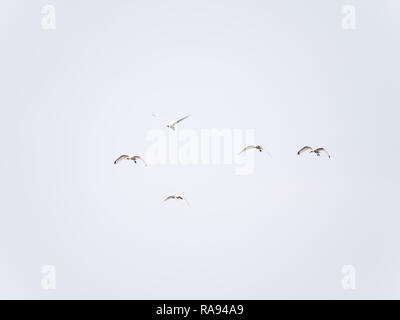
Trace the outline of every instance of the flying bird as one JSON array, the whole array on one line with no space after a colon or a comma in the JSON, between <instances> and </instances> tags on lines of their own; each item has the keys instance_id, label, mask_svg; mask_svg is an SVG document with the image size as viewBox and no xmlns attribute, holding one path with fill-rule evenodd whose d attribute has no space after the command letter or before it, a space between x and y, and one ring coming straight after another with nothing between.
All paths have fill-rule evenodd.
<instances>
[{"instance_id":1,"label":"flying bird","mask_svg":"<svg viewBox=\"0 0 400 320\"><path fill-rule=\"evenodd\" d=\"M263 146L259 145L250 145L243 148L243 149L239 154L239 155L246 151L250 149L255 149L260 151L258 152L262 152L264 149L269 155L269 152L265 150L265 148Z\"/></svg>"},{"instance_id":2,"label":"flying bird","mask_svg":"<svg viewBox=\"0 0 400 320\"><path fill-rule=\"evenodd\" d=\"M147 165L147 164L144 159L140 156L133 156L125 155L121 155L121 156L117 158L114 162L115 165L119 162L123 160L131 160L135 162L133 163L137 163L137 160L142 160L146 167Z\"/></svg>"},{"instance_id":3,"label":"flying bird","mask_svg":"<svg viewBox=\"0 0 400 320\"><path fill-rule=\"evenodd\" d=\"M189 203L186 199L181 196L172 195L170 196L169 196L162 201L161 203L165 202L171 199L184 200L188 206L189 207L190 207Z\"/></svg>"},{"instance_id":4,"label":"flying bird","mask_svg":"<svg viewBox=\"0 0 400 320\"><path fill-rule=\"evenodd\" d=\"M175 126L182 121L188 118L191 115L188 115L178 120L171 124L167 125L167 127L173 130L175 130Z\"/></svg>"},{"instance_id":5,"label":"flying bird","mask_svg":"<svg viewBox=\"0 0 400 320\"><path fill-rule=\"evenodd\" d=\"M330 155L325 148L320 147L320 148L313 149L312 147L308 146L304 146L304 147L300 149L297 153L299 155L308 150L310 150L310 153L315 153L319 157L321 152L325 152L329 159L330 157Z\"/></svg>"}]
</instances>

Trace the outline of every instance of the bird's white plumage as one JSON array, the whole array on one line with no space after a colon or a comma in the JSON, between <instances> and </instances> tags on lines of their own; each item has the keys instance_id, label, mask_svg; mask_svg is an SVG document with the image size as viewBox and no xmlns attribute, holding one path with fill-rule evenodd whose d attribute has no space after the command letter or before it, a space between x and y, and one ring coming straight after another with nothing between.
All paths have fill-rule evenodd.
<instances>
[{"instance_id":1,"label":"bird's white plumage","mask_svg":"<svg viewBox=\"0 0 400 320\"><path fill-rule=\"evenodd\" d=\"M319 153L322 151L325 152L329 159L330 157L330 155L325 148L318 148L314 150L314 152Z\"/></svg>"},{"instance_id":2,"label":"bird's white plumage","mask_svg":"<svg viewBox=\"0 0 400 320\"><path fill-rule=\"evenodd\" d=\"M260 151L265 149L264 148L264 147L260 145L251 145L247 146L244 148L242 150L239 154L241 154L246 151L250 149L256 149Z\"/></svg>"},{"instance_id":3,"label":"bird's white plumage","mask_svg":"<svg viewBox=\"0 0 400 320\"><path fill-rule=\"evenodd\" d=\"M121 161L124 160L129 159L129 155L122 155L118 157L114 162L114 164L116 164Z\"/></svg>"},{"instance_id":4,"label":"bird's white plumage","mask_svg":"<svg viewBox=\"0 0 400 320\"><path fill-rule=\"evenodd\" d=\"M313 150L313 148L309 146L304 146L304 147L300 149L297 153L299 155L304 152L308 150Z\"/></svg>"},{"instance_id":5,"label":"bird's white plumage","mask_svg":"<svg viewBox=\"0 0 400 320\"><path fill-rule=\"evenodd\" d=\"M172 128L170 129L175 130L175 126L182 121L188 118L191 115L188 115L184 117L179 119L179 120L176 121L171 124L167 125L167 127Z\"/></svg>"},{"instance_id":6,"label":"bird's white plumage","mask_svg":"<svg viewBox=\"0 0 400 320\"><path fill-rule=\"evenodd\" d=\"M190 206L190 205L186 198L183 197L178 195L179 196L174 195L170 195L172 196L169 196L162 201L161 203L165 202L171 199L173 199L184 200L188 206L189 208Z\"/></svg>"},{"instance_id":7,"label":"bird's white plumage","mask_svg":"<svg viewBox=\"0 0 400 320\"><path fill-rule=\"evenodd\" d=\"M134 161L138 159L142 161L145 165L146 167L147 165L147 164L145 160L140 156L134 156L130 158L132 159L130 160L134 160Z\"/></svg>"},{"instance_id":8,"label":"bird's white plumage","mask_svg":"<svg viewBox=\"0 0 400 320\"><path fill-rule=\"evenodd\" d=\"M137 156L121 155L121 156L117 158L114 162L114 164L116 164L123 160L131 160L135 162L139 159L140 160L144 162L142 163L144 163L146 167L147 165L147 164L145 160L140 156L136 155Z\"/></svg>"},{"instance_id":9,"label":"bird's white plumage","mask_svg":"<svg viewBox=\"0 0 400 320\"><path fill-rule=\"evenodd\" d=\"M314 153L319 156L320 154L320 152L324 152L328 157L329 159L330 157L330 155L325 148L322 147L316 148L315 149L309 146L304 146L304 147L300 149L297 153L299 155L303 153L308 150L310 150L310 153Z\"/></svg>"}]
</instances>

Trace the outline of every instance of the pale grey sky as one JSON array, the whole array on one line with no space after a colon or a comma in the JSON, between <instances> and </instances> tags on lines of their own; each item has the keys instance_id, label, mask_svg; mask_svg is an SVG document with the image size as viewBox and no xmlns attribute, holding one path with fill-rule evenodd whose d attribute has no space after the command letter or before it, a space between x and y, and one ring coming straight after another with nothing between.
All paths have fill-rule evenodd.
<instances>
[{"instance_id":1,"label":"pale grey sky","mask_svg":"<svg viewBox=\"0 0 400 320\"><path fill-rule=\"evenodd\" d=\"M399 110L400 2L395 0L371 1L277 1L233 0L71 1L3 0L0 4L0 106L1 172L0 193L0 298L22 298L55 299L66 298L203 299L330 298L400 298L399 219ZM204 128L254 129L258 143L266 145L274 157L256 157L256 169L253 175L236 176L232 166L167 166L113 165L113 160L122 153L145 153L149 144L145 136L151 129L165 126L152 117L152 112L172 120L191 113L183 126L197 130ZM305 144L327 147L333 158L297 157L296 151ZM57 272L57 290L45 290L41 287L42 265L55 265ZM41 25L41 7L51 3L56 9L56 30L43 31ZM347 3L356 7L356 30L343 30L341 26L341 7ZM341 288L341 267L349 264L356 268L356 291ZM166 195L184 193L191 202L190 210L178 201L159 206Z\"/></svg>"}]
</instances>

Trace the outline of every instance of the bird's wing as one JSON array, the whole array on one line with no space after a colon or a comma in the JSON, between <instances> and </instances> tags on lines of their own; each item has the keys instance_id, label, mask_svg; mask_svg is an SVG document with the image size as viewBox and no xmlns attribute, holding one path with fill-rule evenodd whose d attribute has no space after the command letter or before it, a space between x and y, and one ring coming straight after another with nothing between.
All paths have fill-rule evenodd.
<instances>
[{"instance_id":1,"label":"bird's wing","mask_svg":"<svg viewBox=\"0 0 400 320\"><path fill-rule=\"evenodd\" d=\"M171 126L174 126L180 122L188 118L190 115L188 115L174 122Z\"/></svg>"},{"instance_id":2,"label":"bird's wing","mask_svg":"<svg viewBox=\"0 0 400 320\"><path fill-rule=\"evenodd\" d=\"M185 197L184 199L189 208L191 207L189 203Z\"/></svg>"},{"instance_id":3,"label":"bird's wing","mask_svg":"<svg viewBox=\"0 0 400 320\"><path fill-rule=\"evenodd\" d=\"M300 149L297 153L299 155L307 150L313 150L313 148L309 146L304 146L304 147Z\"/></svg>"},{"instance_id":4,"label":"bird's wing","mask_svg":"<svg viewBox=\"0 0 400 320\"><path fill-rule=\"evenodd\" d=\"M140 159L142 161L144 161L142 162L146 165L144 166L147 166L147 164L145 160L140 156L135 156L136 159Z\"/></svg>"},{"instance_id":5,"label":"bird's wing","mask_svg":"<svg viewBox=\"0 0 400 320\"><path fill-rule=\"evenodd\" d=\"M176 197L174 196L169 196L163 200L162 203L170 199L172 199Z\"/></svg>"},{"instance_id":6,"label":"bird's wing","mask_svg":"<svg viewBox=\"0 0 400 320\"><path fill-rule=\"evenodd\" d=\"M268 156L272 157L271 153L263 147L263 149Z\"/></svg>"},{"instance_id":7,"label":"bird's wing","mask_svg":"<svg viewBox=\"0 0 400 320\"><path fill-rule=\"evenodd\" d=\"M255 148L257 147L253 145L251 145L246 147L238 154L240 154L250 149Z\"/></svg>"},{"instance_id":8,"label":"bird's wing","mask_svg":"<svg viewBox=\"0 0 400 320\"><path fill-rule=\"evenodd\" d=\"M121 155L121 156L117 158L114 162L114 164L117 164L119 161L124 160L129 158L129 155Z\"/></svg>"},{"instance_id":9,"label":"bird's wing","mask_svg":"<svg viewBox=\"0 0 400 320\"><path fill-rule=\"evenodd\" d=\"M314 151L318 151L316 152L321 151L325 152L329 159L330 157L330 155L325 148L318 148Z\"/></svg>"}]
</instances>

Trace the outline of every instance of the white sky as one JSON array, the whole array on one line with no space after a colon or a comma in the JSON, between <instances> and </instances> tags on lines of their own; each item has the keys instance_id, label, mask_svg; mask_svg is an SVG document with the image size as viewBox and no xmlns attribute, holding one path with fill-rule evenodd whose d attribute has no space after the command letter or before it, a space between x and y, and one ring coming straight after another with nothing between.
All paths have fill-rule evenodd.
<instances>
[{"instance_id":1,"label":"white sky","mask_svg":"<svg viewBox=\"0 0 400 320\"><path fill-rule=\"evenodd\" d=\"M257 1L253 0L151 1L49 1L56 9L57 29L52 31L41 30L41 8L45 2L3 0L0 4L0 106L1 172L0 193L0 298L149 298L166 299L365 298L400 298L399 219L399 109L400 3L396 1ZM112 161L122 153L145 154L149 144L145 135L152 129L166 126L153 117L152 112L169 121L191 113L181 127L199 130L206 128L254 129L257 143L266 145L274 157L256 157L256 173L244 176L234 175L234 166L156 166L146 168L128 163L115 167ZM345 3L355 5L357 30L346 31L341 28L341 8ZM356 290L344 291L341 286L341 268L349 263L357 269ZM41 289L42 265L55 265L57 272L57 290ZM333 158L306 156L300 160L295 152L305 144L327 147ZM185 194L191 203L191 210L181 202L159 203L166 195Z\"/></svg>"}]
</instances>

